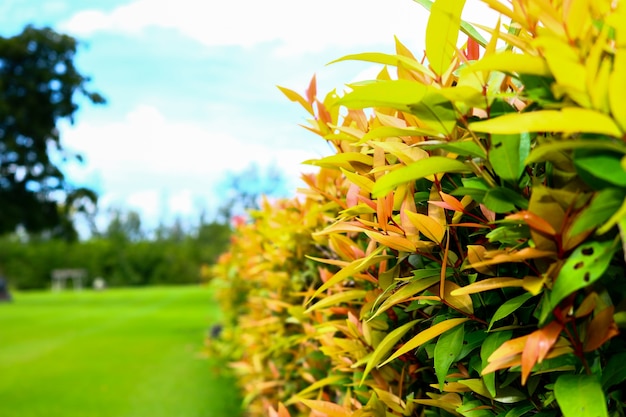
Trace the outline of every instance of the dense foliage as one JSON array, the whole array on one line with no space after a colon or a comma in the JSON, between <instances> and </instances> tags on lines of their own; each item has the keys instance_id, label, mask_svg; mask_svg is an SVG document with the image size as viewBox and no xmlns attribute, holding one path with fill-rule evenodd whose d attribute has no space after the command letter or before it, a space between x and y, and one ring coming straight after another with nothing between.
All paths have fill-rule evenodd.
<instances>
[{"instance_id":1,"label":"dense foliage","mask_svg":"<svg viewBox=\"0 0 626 417\"><path fill-rule=\"evenodd\" d=\"M50 288L51 272L55 269L65 269L70 268L85 269L87 273L86 285L90 285L95 278L103 278L109 286L134 286L195 283L210 280L211 276L207 268L215 262L218 256L228 245L231 231L230 225L220 222L210 222L201 224L195 231L183 231L177 227L163 228L155 238L149 239L140 235L132 228L126 227L128 222L120 222L119 218L115 217L104 235L84 241L72 242L56 239L39 240L33 239L22 241L16 236L6 236L0 239L0 270L7 278L10 285L18 289L41 289Z\"/></svg>"},{"instance_id":2,"label":"dense foliage","mask_svg":"<svg viewBox=\"0 0 626 417\"><path fill-rule=\"evenodd\" d=\"M65 119L72 121L78 108L78 98L82 96L95 103L104 103L103 97L86 89L89 79L81 74L74 64L77 42L74 38L56 32L48 28L40 29L28 26L19 35L5 38L0 36L0 234L14 231L18 225L30 232L48 231L68 239L77 239L71 220L72 210L87 210L95 203L96 195L89 189L75 187L67 181L59 166L59 161L77 157L65 150L60 139L58 121Z\"/></svg>"},{"instance_id":3,"label":"dense foliage","mask_svg":"<svg viewBox=\"0 0 626 417\"><path fill-rule=\"evenodd\" d=\"M626 288L624 283L626 232L626 102L621 99L626 86L626 6L623 1L482 0L507 18L506 26L498 22L487 41L472 26L461 21L462 0L419 0L431 13L426 32L426 60L419 60L396 39L396 54L364 53L341 58L384 64L377 80L353 84L341 97L333 91L318 99L314 78L304 96L283 87L282 91L311 114L310 129L334 145L337 154L310 163L321 166L319 175L305 177L308 186L300 199L262 206L238 231L230 252L222 256L216 270L222 303L229 315L221 347L229 355L241 381L250 415L407 416L594 416L625 415L626 341L619 331L626 327ZM461 49L456 48L459 30L470 37Z\"/></svg>"}]
</instances>

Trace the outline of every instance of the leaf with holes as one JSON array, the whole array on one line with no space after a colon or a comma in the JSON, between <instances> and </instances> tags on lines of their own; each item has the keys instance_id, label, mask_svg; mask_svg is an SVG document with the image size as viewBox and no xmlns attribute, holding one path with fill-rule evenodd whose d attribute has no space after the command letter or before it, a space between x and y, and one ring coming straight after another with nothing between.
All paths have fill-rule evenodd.
<instances>
[{"instance_id":1,"label":"leaf with holes","mask_svg":"<svg viewBox=\"0 0 626 417\"><path fill-rule=\"evenodd\" d=\"M617 249L612 241L599 242L593 241L579 246L569 257L561 269L553 287L550 297L551 308L554 309L564 298L573 293L592 284L602 277Z\"/></svg>"}]
</instances>

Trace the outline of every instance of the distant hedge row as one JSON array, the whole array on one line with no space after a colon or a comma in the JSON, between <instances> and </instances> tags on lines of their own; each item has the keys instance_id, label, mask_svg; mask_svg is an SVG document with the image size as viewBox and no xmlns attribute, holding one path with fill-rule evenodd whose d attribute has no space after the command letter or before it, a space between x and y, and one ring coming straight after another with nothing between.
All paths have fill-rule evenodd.
<instances>
[{"instance_id":1,"label":"distant hedge row","mask_svg":"<svg viewBox=\"0 0 626 417\"><path fill-rule=\"evenodd\" d=\"M51 270L62 268L78 268L87 270L88 276L86 285L90 285L96 277L103 277L109 286L135 286L165 284L185 284L201 282L202 266L212 263L227 244L230 232L228 225L214 225L212 232L203 239L188 236L180 240L128 241L100 238L82 242L70 243L58 240L23 243L11 238L0 239L0 271L8 280L11 287L22 290L50 288Z\"/></svg>"}]
</instances>

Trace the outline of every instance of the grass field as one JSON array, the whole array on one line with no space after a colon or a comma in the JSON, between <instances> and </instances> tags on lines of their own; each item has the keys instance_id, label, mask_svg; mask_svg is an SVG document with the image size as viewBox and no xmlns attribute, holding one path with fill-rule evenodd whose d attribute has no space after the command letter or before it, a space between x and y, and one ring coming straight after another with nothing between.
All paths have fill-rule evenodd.
<instances>
[{"instance_id":1,"label":"grass field","mask_svg":"<svg viewBox=\"0 0 626 417\"><path fill-rule=\"evenodd\" d=\"M237 417L239 401L233 381L218 373L219 363L201 357L204 337L209 326L219 320L219 313L206 288L193 286L134 289L112 289L104 291L16 293L12 303L0 303L0 417Z\"/></svg>"}]
</instances>

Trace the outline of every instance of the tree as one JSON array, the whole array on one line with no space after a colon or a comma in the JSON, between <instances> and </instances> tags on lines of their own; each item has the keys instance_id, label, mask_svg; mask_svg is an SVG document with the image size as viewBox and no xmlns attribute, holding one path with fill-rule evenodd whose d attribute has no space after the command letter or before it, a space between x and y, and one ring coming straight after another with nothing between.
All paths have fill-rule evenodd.
<instances>
[{"instance_id":1,"label":"tree","mask_svg":"<svg viewBox=\"0 0 626 417\"><path fill-rule=\"evenodd\" d=\"M90 81L75 68L74 59L77 49L77 40L72 37L58 33L49 28L37 29L28 25L20 34L9 38L0 37L0 233L13 232L19 225L29 232L49 231L54 235L77 238L71 219L71 212L85 210L86 204L95 203L96 195L92 190L75 187L68 183L58 164L51 158L52 154L60 155L62 163L73 157L81 160L80 156L67 152L62 146L57 125L60 120L67 119L73 123L75 113L78 109L77 97L85 97L90 101L97 104L106 102L100 94L88 91L85 86Z\"/></svg>"}]
</instances>

